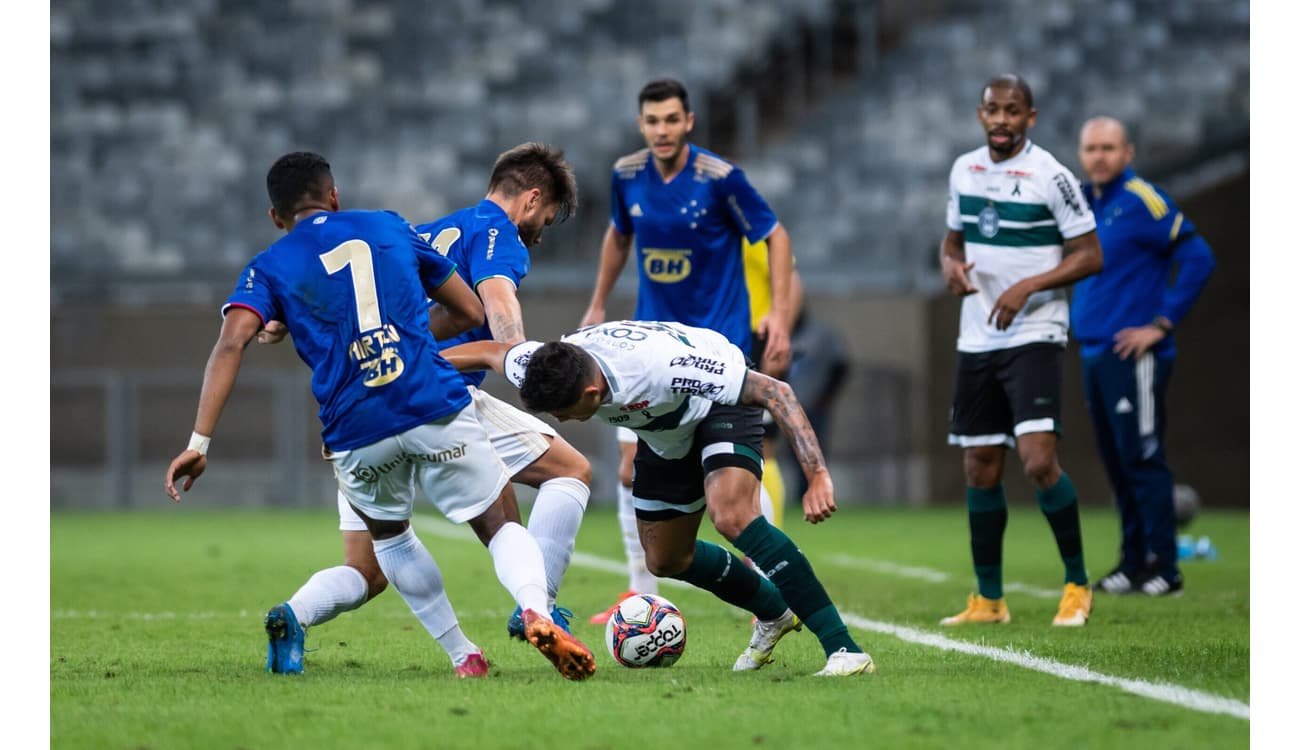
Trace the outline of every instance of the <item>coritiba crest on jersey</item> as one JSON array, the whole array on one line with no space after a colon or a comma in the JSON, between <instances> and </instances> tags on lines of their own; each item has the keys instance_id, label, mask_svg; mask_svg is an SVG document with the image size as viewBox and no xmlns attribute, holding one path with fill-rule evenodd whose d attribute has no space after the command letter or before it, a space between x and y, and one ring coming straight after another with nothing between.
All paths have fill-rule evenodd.
<instances>
[{"instance_id":1,"label":"coritiba crest on jersey","mask_svg":"<svg viewBox=\"0 0 1300 750\"><path fill-rule=\"evenodd\" d=\"M981 210L978 216L978 228L981 235L987 238L991 238L997 235L999 228L999 215L996 209L993 205L988 205Z\"/></svg>"}]
</instances>

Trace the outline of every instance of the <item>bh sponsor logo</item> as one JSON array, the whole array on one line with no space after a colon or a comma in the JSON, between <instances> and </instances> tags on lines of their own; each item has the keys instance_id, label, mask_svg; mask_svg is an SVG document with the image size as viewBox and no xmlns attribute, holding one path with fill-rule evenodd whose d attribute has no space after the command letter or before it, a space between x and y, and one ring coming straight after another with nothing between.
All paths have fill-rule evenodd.
<instances>
[{"instance_id":1,"label":"bh sponsor logo","mask_svg":"<svg viewBox=\"0 0 1300 750\"><path fill-rule=\"evenodd\" d=\"M660 283L676 283L682 281L690 275L692 268L690 258L692 251L688 249L670 249L644 248L643 253L643 267L647 277L653 281Z\"/></svg>"}]
</instances>

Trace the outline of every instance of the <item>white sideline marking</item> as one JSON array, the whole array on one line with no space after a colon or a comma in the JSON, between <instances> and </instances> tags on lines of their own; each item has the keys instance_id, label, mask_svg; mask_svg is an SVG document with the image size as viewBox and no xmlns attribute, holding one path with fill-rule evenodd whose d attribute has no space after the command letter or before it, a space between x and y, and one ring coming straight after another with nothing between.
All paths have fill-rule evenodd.
<instances>
[{"instance_id":1,"label":"white sideline marking","mask_svg":"<svg viewBox=\"0 0 1300 750\"><path fill-rule=\"evenodd\" d=\"M1073 681L1090 682L1117 688L1130 693L1205 713L1222 714L1250 721L1250 706L1240 701L1168 683L1157 683L1103 674L1087 668L1056 661L1021 651L975 644L908 627L871 619L841 610L841 617L846 624L861 629L891 635L900 639L945 650L983 657ZM449 538L476 539L470 530L437 519L418 517L413 520L422 531ZM626 564L588 554L575 552L571 564L616 574L626 574ZM948 574L931 569L883 563L892 567L890 572L931 580L936 574L947 580ZM863 564L879 564L879 562L844 556L836 556ZM660 578L660 582L684 587L689 586L681 581ZM1052 598L1058 597L1057 591L1049 591Z\"/></svg>"},{"instance_id":2,"label":"white sideline marking","mask_svg":"<svg viewBox=\"0 0 1300 750\"><path fill-rule=\"evenodd\" d=\"M1134 694L1206 713L1223 714L1246 720L1250 720L1250 708L1248 704L1236 700L1168 683L1155 683L1103 674L1084 667L1064 663L1014 650L980 645L954 639L912 628L869 619L852 613L841 612L845 623L861 629L892 635L906 641L962 653L980 656L1070 680L1108 685Z\"/></svg>"},{"instance_id":3,"label":"white sideline marking","mask_svg":"<svg viewBox=\"0 0 1300 750\"><path fill-rule=\"evenodd\" d=\"M900 577L921 580L931 583L946 583L954 578L947 572L920 566L903 565L891 562L839 554L824 557L827 562L832 564L877 572ZM1017 582L1006 582L1003 587L1005 592L1022 593L1043 599L1058 599L1062 594L1062 589L1048 589Z\"/></svg>"}]
</instances>

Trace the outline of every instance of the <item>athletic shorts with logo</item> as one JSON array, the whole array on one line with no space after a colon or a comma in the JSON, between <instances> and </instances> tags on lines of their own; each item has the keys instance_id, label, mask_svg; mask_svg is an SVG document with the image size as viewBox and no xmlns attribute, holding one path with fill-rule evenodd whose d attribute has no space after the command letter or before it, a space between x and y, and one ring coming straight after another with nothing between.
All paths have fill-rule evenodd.
<instances>
[{"instance_id":1,"label":"athletic shorts with logo","mask_svg":"<svg viewBox=\"0 0 1300 750\"><path fill-rule=\"evenodd\" d=\"M394 521L410 519L417 496L427 498L450 522L463 523L481 515L495 502L511 475L493 449L472 402L457 413L353 450L334 452L327 450L323 454L333 465L339 488L340 515L346 507L352 523L361 523L348 504L372 519ZM343 526L342 517L340 528L347 530L365 530L364 523L358 529Z\"/></svg>"},{"instance_id":2,"label":"athletic shorts with logo","mask_svg":"<svg viewBox=\"0 0 1300 750\"><path fill-rule=\"evenodd\" d=\"M506 468L508 476L512 477L539 459L549 449L551 441L558 433L551 426L534 416L474 386L468 386L478 421L485 431L493 449ZM338 496L338 507L340 519L340 531L366 531L365 524L350 506L341 490Z\"/></svg>"},{"instance_id":3,"label":"athletic shorts with logo","mask_svg":"<svg viewBox=\"0 0 1300 750\"><path fill-rule=\"evenodd\" d=\"M690 452L678 459L665 459L654 453L644 441L638 441L634 463L633 502L637 518L649 521L668 520L704 509L704 478L710 472L726 466L737 466L762 479L762 408L714 403L709 413L696 428Z\"/></svg>"},{"instance_id":4,"label":"athletic shorts with logo","mask_svg":"<svg viewBox=\"0 0 1300 750\"><path fill-rule=\"evenodd\" d=\"M1047 343L1035 343L1012 348L982 352L959 352L958 364L950 424L949 444L970 447L993 445L1015 446L1015 438L1024 434L1038 432L1060 432L1060 402L1064 346Z\"/></svg>"}]
</instances>

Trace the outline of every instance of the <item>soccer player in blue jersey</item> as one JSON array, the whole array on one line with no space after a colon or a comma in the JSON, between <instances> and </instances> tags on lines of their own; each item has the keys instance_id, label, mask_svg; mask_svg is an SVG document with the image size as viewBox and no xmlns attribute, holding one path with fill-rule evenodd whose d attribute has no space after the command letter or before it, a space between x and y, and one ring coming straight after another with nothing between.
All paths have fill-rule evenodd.
<instances>
[{"instance_id":1,"label":"soccer player in blue jersey","mask_svg":"<svg viewBox=\"0 0 1300 750\"><path fill-rule=\"evenodd\" d=\"M740 168L714 153L687 142L695 121L685 86L672 78L649 81L639 92L637 125L647 147L615 161L611 178L611 221L602 241L598 271L589 305L579 325L585 326L605 321L607 300L634 246L639 279L635 319L679 322L717 330L758 364L761 372L777 375L788 368L793 258L789 235ZM767 247L770 300L766 314L753 326L743 247L745 241ZM620 491L620 512L633 587L655 585L635 563L642 558L630 508L631 495L625 489ZM625 478L635 446L634 436L620 432L621 478ZM594 617L593 622L605 619L609 610Z\"/></svg>"},{"instance_id":2,"label":"soccer player in blue jersey","mask_svg":"<svg viewBox=\"0 0 1300 750\"><path fill-rule=\"evenodd\" d=\"M1166 460L1163 437L1166 419L1165 398L1176 352L1173 333L1199 295L1216 264L1211 249L1166 192L1138 177L1130 166L1135 150L1122 123L1112 117L1095 117L1081 126L1079 160L1089 180L1083 191L1098 221L1098 234L1107 260L1103 271L1076 284L1071 307L1071 323L1081 346L1086 403L1095 429L1097 444L1118 505L1122 535L1119 563L1097 583L1100 590L1111 593L1139 592L1153 596L1177 594L1183 590L1183 578L1177 562L1173 475Z\"/></svg>"},{"instance_id":3,"label":"soccer player in blue jersey","mask_svg":"<svg viewBox=\"0 0 1300 750\"><path fill-rule=\"evenodd\" d=\"M740 168L715 154L686 141L695 121L684 85L670 78L647 82L638 95L638 127L648 147L615 161L611 182L611 222L602 241L600 261L593 293L581 325L603 322L607 299L628 257L635 237L639 281L635 319L675 321L717 330L759 364L764 373L788 366L792 257L789 235ZM761 359L755 356L741 238L753 244L767 241L772 299L768 313L756 326L763 348Z\"/></svg>"},{"instance_id":4,"label":"soccer player in blue jersey","mask_svg":"<svg viewBox=\"0 0 1300 750\"><path fill-rule=\"evenodd\" d=\"M500 154L494 165L484 200L435 221L417 226L416 231L439 253L456 263L456 272L481 298L486 320L454 335L438 334L440 348L470 341L495 340L513 344L524 340L524 324L516 290L531 267L529 248L539 243L544 228L571 215L577 204L577 184L561 149L542 144L527 142ZM555 597L570 560L590 491L591 468L587 459L545 422L482 391L483 372L463 374L481 423L514 481L538 489L527 527L542 550L547 582L548 610L556 623L568 630L568 610L555 607ZM304 628L319 625L359 607L382 592L388 584L377 562L366 527L340 492L338 504L345 556L344 565L316 572L287 602ZM454 661L464 652L451 602L444 597L428 614L449 635L445 644ZM511 615L507 631L516 638L525 637L521 609Z\"/></svg>"},{"instance_id":5,"label":"soccer player in blue jersey","mask_svg":"<svg viewBox=\"0 0 1300 750\"><path fill-rule=\"evenodd\" d=\"M277 160L266 176L272 221L287 234L250 262L223 308L224 325L207 364L191 444L169 464L164 487L175 502L181 499L174 482L182 476L187 491L206 468L206 451L220 414L234 386L244 350L269 320L283 321L301 358L312 370L312 390L319 403L324 457L334 465L340 493L369 530L379 568L434 637L443 633L424 616L445 596L439 569L408 523L417 494L430 500L453 523L468 522L491 553L499 581L523 609L527 637L567 679L583 679L595 671L591 651L550 620L541 549L521 524L507 471L490 444L462 378L439 354L429 326L449 331L482 321L482 306L447 258L435 252L402 217L390 212L342 211L328 162L317 154L296 151ZM302 672L302 630L291 607L282 604L267 614L268 672ZM445 306L430 318L429 297Z\"/></svg>"},{"instance_id":6,"label":"soccer player in blue jersey","mask_svg":"<svg viewBox=\"0 0 1300 750\"><path fill-rule=\"evenodd\" d=\"M962 447L972 560L979 592L970 596L965 610L941 620L942 625L1010 622L1010 612L1003 595L1002 548L1008 512L1002 481L1008 448L1015 448L1056 542L1065 571L1064 588L1053 626L1083 627L1091 613L1092 596L1084 557L1076 489L1058 459L1061 375L1069 318L1066 286L1101 270L1103 259L1092 212L1082 198L1074 175L1026 135L1037 119L1032 92L1021 76L1005 75L990 79L982 90L977 115L986 135L986 144L956 158L950 173L946 230L940 253L943 278L949 291L963 298L949 443Z\"/></svg>"}]
</instances>

